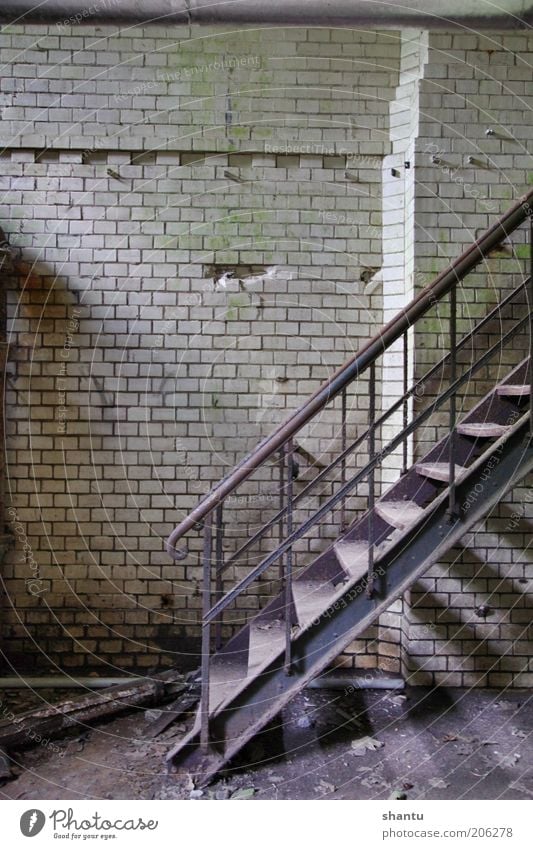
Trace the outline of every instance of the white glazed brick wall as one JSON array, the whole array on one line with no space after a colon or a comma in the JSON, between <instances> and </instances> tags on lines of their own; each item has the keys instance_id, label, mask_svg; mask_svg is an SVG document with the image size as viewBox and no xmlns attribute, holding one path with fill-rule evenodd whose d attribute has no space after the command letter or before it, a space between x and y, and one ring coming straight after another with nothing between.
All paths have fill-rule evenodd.
<instances>
[{"instance_id":1,"label":"white glazed brick wall","mask_svg":"<svg viewBox=\"0 0 533 849\"><path fill-rule=\"evenodd\" d=\"M149 29L6 27L0 35L3 61L14 65L2 84L2 191L11 216L1 222L23 259L10 291L13 351L8 399L10 497L37 563L38 593L29 592L18 546L4 566L8 594L17 600L18 613L5 609L4 642L10 661L38 668L154 667L173 660L195 664L199 595L199 539L193 536L188 560L173 564L163 550L163 538L208 488L382 323L381 294L366 295L360 277L366 268L381 266L381 174L367 159L388 154L389 101L397 83L399 44L395 33L290 29L226 34L220 31ZM277 497L273 469L264 478L250 483L226 515L232 549L247 527L274 509ZM338 446L337 414L327 412L301 442L323 460ZM362 381L351 393L350 431L366 413L367 388ZM234 614L235 622L261 602L272 586L262 581ZM230 265L244 281L216 287L214 277ZM326 540L311 538L300 547L305 554L319 550ZM250 278L276 266L275 276L250 284ZM227 576L233 580L250 566L250 558ZM345 178L347 168L357 176L357 185Z\"/></svg>"},{"instance_id":2,"label":"white glazed brick wall","mask_svg":"<svg viewBox=\"0 0 533 849\"><path fill-rule=\"evenodd\" d=\"M416 282L419 287L432 278L479 233L526 191L533 181L533 162L530 151L533 96L531 81L533 38L526 34L439 34L430 34L428 62L420 96L420 133L417 141L416 194ZM463 540L464 548L455 549L406 596L405 673L413 683L437 683L468 686L532 686L531 585L533 574L528 547L532 528L531 479L509 494L488 520ZM513 235L507 252L493 255L463 284L459 296L459 333L464 333L523 277L527 253L524 230ZM527 338L521 337L488 369L481 370L462 395L467 409L527 353ZM434 311L417 337L417 371L419 375L441 356L447 339L446 310L441 308L438 317ZM511 325L503 320L480 337L478 353L487 348ZM420 453L437 436L444 417L436 415L426 429L424 442L417 445ZM485 622L474 613L479 604L488 604L492 611ZM439 155L441 164L431 164L431 154ZM479 162L468 168L468 155ZM426 404L432 388L427 386Z\"/></svg>"},{"instance_id":3,"label":"white glazed brick wall","mask_svg":"<svg viewBox=\"0 0 533 849\"><path fill-rule=\"evenodd\" d=\"M428 32L417 30L405 30L402 35L400 75L395 97L390 105L391 119L391 153L383 159L383 240L387 246L382 270L383 288L383 323L388 323L415 295L414 225L415 199L415 145L418 134L419 114L419 91L427 55ZM384 355L382 391L384 410L404 394L404 341L399 339ZM391 454L383 471L383 486L393 483L397 479L403 463L403 450ZM403 425L403 415L401 411L391 417L383 429L383 442L389 441ZM413 381L413 333L408 333L408 386ZM409 443L407 459L411 459L412 449ZM407 414L411 416L411 403Z\"/></svg>"},{"instance_id":4,"label":"white glazed brick wall","mask_svg":"<svg viewBox=\"0 0 533 849\"><path fill-rule=\"evenodd\" d=\"M38 668L155 667L176 657L195 664L198 591L197 545L186 563L169 563L160 539L235 459L299 402L382 321L383 313L436 273L489 219L488 201L502 211L527 183L531 165L525 151L530 121L526 100L531 44L523 35L490 36L505 47L492 53L485 39L445 34L431 35L428 69L420 88L421 128L415 154L411 101L401 102L422 52L393 33L291 29L238 32L141 29L8 27L0 35L3 61L16 63L13 74L2 79L2 192L11 217L1 223L25 261L12 285L13 346L9 403L10 498L31 545L31 558L21 559L22 539L4 567L8 592L18 611L4 610L4 646L11 662ZM500 526L471 538L472 563L464 553L454 568L442 563L411 594L404 615L403 669L414 683L526 684L528 595L516 593L529 578L523 553L531 507L526 486L501 507ZM380 225L395 226L382 199L375 157L404 156L415 164L400 221L406 247L393 288L366 290L359 277L382 265ZM399 601L342 661L399 670ZM471 173L480 197L472 199L463 182L429 166L429 143L454 154L494 152L503 171ZM271 505L275 487L269 477L250 486L228 516L235 529L252 522ZM278 265L282 273L243 291L236 282L216 292L211 265L236 267L244 277ZM317 455L335 448L334 416L327 416L303 444ZM518 148L483 135L471 113L513 131L521 139ZM498 611L483 632L471 616L474 602L489 600ZM508 284L509 261L495 258L490 267L496 287ZM362 417L365 385L354 388L353 428ZM420 352L434 342L433 327L416 338ZM468 302L476 315L488 305L475 292ZM464 645L457 619L471 628L471 646ZM271 588L267 582L247 604L252 609ZM399 136L389 145L389 115ZM29 578L39 581L38 592L27 591ZM310 539L305 554L323 544ZM400 47L405 77L400 85Z\"/></svg>"},{"instance_id":5,"label":"white glazed brick wall","mask_svg":"<svg viewBox=\"0 0 533 849\"><path fill-rule=\"evenodd\" d=\"M427 56L427 32L416 30L404 30L401 37L400 72L394 99L390 102L391 153L384 157L382 169L383 197L383 241L386 246L380 275L383 291L383 323L387 323L414 297L414 212L415 190L415 144L418 132L419 112L419 89ZM403 600L399 598L380 619L378 635L380 667L390 672L399 672L401 668L402 631L404 626ZM404 393L404 342L402 338L384 354L382 374L382 404L384 412ZM401 448L388 456L381 470L381 483L384 491L398 478L403 465L404 452ZM390 416L381 431L383 446L403 427L404 409ZM408 386L412 382L414 361L412 356L413 334L409 330L408 341L409 350L407 376ZM412 440L407 443L407 465L412 461ZM407 416L412 415L412 403L407 404Z\"/></svg>"}]
</instances>

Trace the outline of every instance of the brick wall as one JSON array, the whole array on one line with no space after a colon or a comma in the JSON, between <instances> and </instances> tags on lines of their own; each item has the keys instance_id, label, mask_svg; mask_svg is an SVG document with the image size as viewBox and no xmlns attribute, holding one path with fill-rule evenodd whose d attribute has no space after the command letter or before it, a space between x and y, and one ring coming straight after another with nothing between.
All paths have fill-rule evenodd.
<instances>
[{"instance_id":1,"label":"brick wall","mask_svg":"<svg viewBox=\"0 0 533 849\"><path fill-rule=\"evenodd\" d=\"M8 406L10 495L37 569L21 559L22 538L4 566L7 594L3 622L5 650L10 662L39 668L147 667L173 660L195 663L199 594L199 538L192 533L188 560L173 564L163 550L164 537L212 484L355 350L382 322L381 293L365 294L363 272L381 266L381 171L373 164L389 151L389 102L397 82L399 47L396 33L284 29L225 34L219 30L75 28L5 27L1 35L4 60L13 63L12 77L3 78L2 187L11 215L3 224L23 258L10 292L13 348ZM248 530L277 507L276 469L241 489L226 513L230 554ZM338 446L339 404L301 437L302 447L324 462ZM350 435L367 412L367 386L362 380L349 395ZM269 574L232 615L237 622L275 587ZM337 517L300 545L301 556L319 550L334 533ZM254 550L227 577L238 578L260 554ZM300 488L310 472L301 460ZM25 582L28 576L40 581L30 593ZM357 174L357 184L346 178L347 169Z\"/></svg>"},{"instance_id":2,"label":"brick wall","mask_svg":"<svg viewBox=\"0 0 533 849\"><path fill-rule=\"evenodd\" d=\"M428 59L420 95L420 131L416 146L416 287L424 285L527 190L532 181L533 165L530 149L533 96L530 83L533 38L525 34L440 34L430 34ZM506 497L497 510L412 589L405 603L405 673L413 683L441 682L451 685L532 686L531 581L533 574L528 548L533 516L529 479ZM510 238L502 251L495 251L458 289L458 335L464 335L523 278L527 267L526 230L524 226ZM459 396L458 411L467 410L528 353L528 338L522 334L486 367L477 372ZM419 376L442 356L448 343L448 305L431 310L416 335L416 369ZM526 298L520 298L494 321L459 358L463 370L502 336L527 309ZM443 431L448 415L446 407L431 419L416 443L419 455ZM437 391L440 378L426 385L416 408L421 409ZM485 621L475 611L485 603L492 609Z\"/></svg>"},{"instance_id":3,"label":"brick wall","mask_svg":"<svg viewBox=\"0 0 533 849\"><path fill-rule=\"evenodd\" d=\"M523 190L530 180L528 74L532 39L520 34L485 36L288 28L238 31L175 28L4 27L0 37L3 60L14 65L1 84L0 186L7 215L1 223L21 256L9 287L12 340L8 401L10 518L17 544L4 563L3 647L8 663L37 670L157 667L163 663L196 664L201 540L192 533L188 559L172 564L163 550L163 538L209 487L308 394ZM509 495L499 512L423 580L346 653L343 662L404 672L414 683L527 684L528 563L524 551L532 505L523 487ZM487 309L516 278L525 245L516 236L514 252L493 256L460 294L462 330ZM273 512L279 496L274 466L242 487L225 514L229 555L248 532ZM323 463L339 448L338 401L300 439L303 449ZM431 365L446 342L443 309L417 331L415 371ZM360 381L349 393L349 437L367 420L367 382ZM299 545L297 564L304 563L336 533L338 515ZM467 406L524 351L523 341L464 395ZM273 570L231 615L240 622L277 586ZM397 351L386 362L381 394L387 400L398 390ZM269 539L228 574L239 578L273 542ZM492 618L480 623L473 612L483 602L495 607ZM309 480L310 464L301 457L297 491ZM431 441L438 433L443 419L436 416L425 433ZM468 156L491 162L456 171Z\"/></svg>"},{"instance_id":4,"label":"brick wall","mask_svg":"<svg viewBox=\"0 0 533 849\"><path fill-rule=\"evenodd\" d=\"M391 151L383 160L382 174L383 188L383 239L386 249L380 274L383 293L383 324L392 320L401 308L414 297L415 289L414 259L415 247L414 232L415 172L415 148L420 118L419 110L420 90L427 58L428 33L420 30L404 30L401 37L400 72L395 96L390 105ZM380 619L379 638L380 668L400 673L404 623L404 601L400 599ZM404 394L405 339L401 339L388 349L383 358L382 390L383 410L387 409ZM404 446L389 455L381 470L383 492L400 476L404 461ZM388 443L403 426L404 407L391 415L381 430L383 444ZM411 329L407 335L407 385L412 383L414 371L413 345L414 335ZM408 440L405 454L406 466L412 462L412 440ZM412 416L412 405L410 401L406 408L407 416Z\"/></svg>"}]
</instances>

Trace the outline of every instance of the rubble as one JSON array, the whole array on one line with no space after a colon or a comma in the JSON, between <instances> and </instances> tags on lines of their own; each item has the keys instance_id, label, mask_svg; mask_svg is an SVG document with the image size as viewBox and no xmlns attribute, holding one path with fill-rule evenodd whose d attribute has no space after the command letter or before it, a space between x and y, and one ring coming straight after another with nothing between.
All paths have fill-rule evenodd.
<instances>
[{"instance_id":1,"label":"rubble","mask_svg":"<svg viewBox=\"0 0 533 849\"><path fill-rule=\"evenodd\" d=\"M86 731L86 726L99 720L116 716L137 707L158 705L170 697L167 686L171 689L179 681L183 681L183 676L173 670L139 681L128 682L68 699L56 704L49 704L25 712L0 722L0 748L7 750L15 748L22 749L38 744L43 745L52 739L62 736L70 729L78 727Z\"/></svg>"}]
</instances>

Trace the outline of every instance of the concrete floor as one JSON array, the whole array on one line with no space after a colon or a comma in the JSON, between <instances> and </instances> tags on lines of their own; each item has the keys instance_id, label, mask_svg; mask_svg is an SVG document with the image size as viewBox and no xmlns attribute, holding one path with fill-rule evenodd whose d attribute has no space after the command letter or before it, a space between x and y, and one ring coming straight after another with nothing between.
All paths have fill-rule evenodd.
<instances>
[{"instance_id":1,"label":"concrete floor","mask_svg":"<svg viewBox=\"0 0 533 849\"><path fill-rule=\"evenodd\" d=\"M228 772L205 790L195 790L188 780L166 775L163 762L165 752L185 731L185 725L174 726L156 740L146 741L144 734L151 717L142 710L54 742L54 750L47 744L14 755L16 778L0 787L3 799L222 799L233 798L278 799L383 799L403 797L410 799L522 799L533 798L533 693L529 691L474 691L414 688L400 692L360 690L348 695L334 691L306 690L283 713L283 721L254 740Z\"/></svg>"}]
</instances>

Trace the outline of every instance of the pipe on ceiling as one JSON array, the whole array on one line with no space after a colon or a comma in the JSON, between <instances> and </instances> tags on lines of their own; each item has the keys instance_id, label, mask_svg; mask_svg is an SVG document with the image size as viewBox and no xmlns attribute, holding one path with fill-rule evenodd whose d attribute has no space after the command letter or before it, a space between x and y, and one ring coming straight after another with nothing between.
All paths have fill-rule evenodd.
<instances>
[{"instance_id":1,"label":"pipe on ceiling","mask_svg":"<svg viewBox=\"0 0 533 849\"><path fill-rule=\"evenodd\" d=\"M23 677L13 676L0 678L0 690L23 690L46 689L86 689L90 690L101 689L123 684L127 685L140 683L149 679L131 676L109 677L72 677L57 675L59 676L43 676Z\"/></svg>"},{"instance_id":2,"label":"pipe on ceiling","mask_svg":"<svg viewBox=\"0 0 533 849\"><path fill-rule=\"evenodd\" d=\"M322 26L368 26L379 28L415 27L429 29L464 27L475 29L525 29L533 23L533 3L529 0L501 0L497 3L486 0L447 0L446 5L440 0L329 0L226 0L106 0L43 0L39 3L31 0L3 0L0 12L0 20L13 22L34 21L61 24L127 23L202 24L236 24Z\"/></svg>"}]
</instances>

